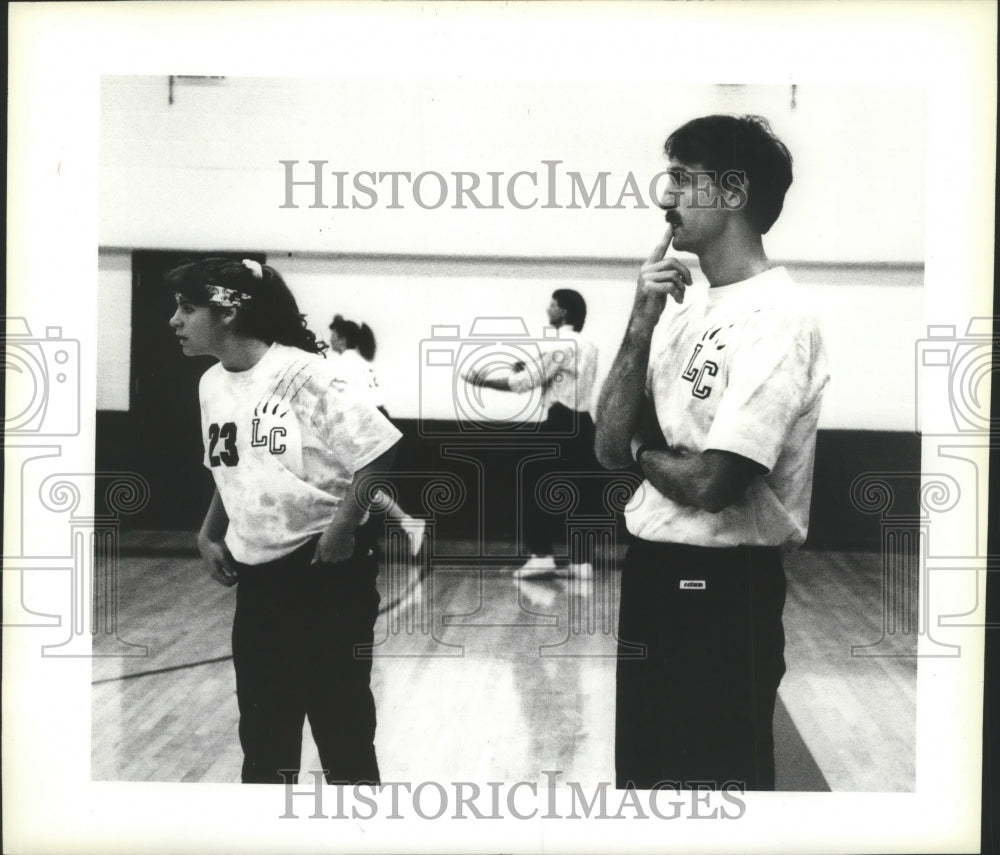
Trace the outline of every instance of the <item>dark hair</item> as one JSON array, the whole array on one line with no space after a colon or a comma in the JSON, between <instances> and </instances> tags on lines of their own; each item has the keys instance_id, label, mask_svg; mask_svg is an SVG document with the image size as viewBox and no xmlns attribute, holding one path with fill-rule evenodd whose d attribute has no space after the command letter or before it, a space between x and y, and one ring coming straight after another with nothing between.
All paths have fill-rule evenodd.
<instances>
[{"instance_id":1,"label":"dark hair","mask_svg":"<svg viewBox=\"0 0 1000 855\"><path fill-rule=\"evenodd\" d=\"M247 297L236 308L235 330L244 336L261 340L269 344L274 343L295 347L308 352L322 354L329 345L318 340L313 332L307 328L304 314L300 312L294 296L278 272L270 266L259 264L260 278L256 274L256 262L249 266L237 260L221 258L210 258L205 260L184 264L168 272L165 277L165 284L192 304L218 309L210 300L209 286L217 286L235 291Z\"/></svg>"},{"instance_id":2,"label":"dark hair","mask_svg":"<svg viewBox=\"0 0 1000 855\"><path fill-rule=\"evenodd\" d=\"M367 361L373 361L376 350L376 342L373 331L364 322L360 325L344 318L338 314L334 318L329 328L343 338L348 349L357 349L360 355Z\"/></svg>"},{"instance_id":3,"label":"dark hair","mask_svg":"<svg viewBox=\"0 0 1000 855\"><path fill-rule=\"evenodd\" d=\"M781 212L785 195L792 182L792 157L788 149L775 135L766 119L759 116L710 115L692 120L670 134L664 145L664 154L690 165L697 165L720 176L730 171L743 172L746 178L747 199L745 209L751 223L760 234L767 233Z\"/></svg>"},{"instance_id":4,"label":"dark hair","mask_svg":"<svg viewBox=\"0 0 1000 855\"><path fill-rule=\"evenodd\" d=\"M552 297L565 312L567 321L572 325L574 330L578 332L583 328L587 312L586 301L580 293L571 289L558 289L552 293Z\"/></svg>"}]
</instances>

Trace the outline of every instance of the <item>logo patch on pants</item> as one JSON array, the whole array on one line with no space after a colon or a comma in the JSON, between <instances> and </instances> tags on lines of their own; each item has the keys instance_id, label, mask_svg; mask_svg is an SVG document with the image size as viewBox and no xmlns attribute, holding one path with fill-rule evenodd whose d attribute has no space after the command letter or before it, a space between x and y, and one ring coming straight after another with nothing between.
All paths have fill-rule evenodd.
<instances>
[{"instance_id":1,"label":"logo patch on pants","mask_svg":"<svg viewBox=\"0 0 1000 855\"><path fill-rule=\"evenodd\" d=\"M706 590L706 580L680 580L680 589L687 590Z\"/></svg>"}]
</instances>

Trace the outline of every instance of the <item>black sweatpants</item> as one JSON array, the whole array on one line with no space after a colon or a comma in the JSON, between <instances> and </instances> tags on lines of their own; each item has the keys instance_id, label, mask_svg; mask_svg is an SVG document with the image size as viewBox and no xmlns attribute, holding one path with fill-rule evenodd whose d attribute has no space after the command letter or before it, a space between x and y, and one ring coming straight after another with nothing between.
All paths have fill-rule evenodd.
<instances>
[{"instance_id":1,"label":"black sweatpants","mask_svg":"<svg viewBox=\"0 0 1000 855\"><path fill-rule=\"evenodd\" d=\"M736 782L748 790L773 790L775 779L772 724L778 685L785 670L782 613L785 597L785 579L779 549L764 547L708 548L637 540L630 546L622 572L616 707L616 779L618 788L650 789L659 784L696 788L706 784L716 789ZM628 643L645 645L646 653L639 659Z\"/></svg>"},{"instance_id":2,"label":"black sweatpants","mask_svg":"<svg viewBox=\"0 0 1000 855\"><path fill-rule=\"evenodd\" d=\"M558 459L546 459L539 462L536 476L528 478L522 493L525 510L523 516L524 550L534 555L554 555L554 542L562 540L566 535L566 513L551 514L538 499L536 489L542 479L551 474L565 474L570 481L573 473L588 472L604 472L594 457L595 427L589 412L575 412L558 402L550 407L546 420L540 425L539 436L559 443L560 455ZM570 554L571 563L581 563L587 559L583 554ZM578 488L585 491L588 485L585 479L578 479ZM578 546L570 544L575 552Z\"/></svg>"},{"instance_id":3,"label":"black sweatpants","mask_svg":"<svg viewBox=\"0 0 1000 855\"><path fill-rule=\"evenodd\" d=\"M377 563L371 542L357 536L354 557L341 563L311 565L316 538L286 557L261 565L238 564L237 603L232 635L233 654L240 716L239 733L244 754L243 783L281 783L295 781L300 768L302 726L307 716L328 783L378 783L379 774L374 745L376 720L374 700L370 689L371 655L354 647L372 644L379 599L376 587Z\"/></svg>"}]
</instances>

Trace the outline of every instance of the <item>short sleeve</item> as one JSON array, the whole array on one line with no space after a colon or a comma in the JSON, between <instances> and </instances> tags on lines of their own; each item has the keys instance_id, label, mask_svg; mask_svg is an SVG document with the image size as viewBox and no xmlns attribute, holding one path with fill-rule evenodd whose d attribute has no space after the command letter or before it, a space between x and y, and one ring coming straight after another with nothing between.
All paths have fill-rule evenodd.
<instances>
[{"instance_id":1,"label":"short sleeve","mask_svg":"<svg viewBox=\"0 0 1000 855\"><path fill-rule=\"evenodd\" d=\"M771 470L780 455L790 430L800 415L811 407L818 391L814 368L819 355L814 327L806 322L796 322L795 318L783 317L750 330L730 356L728 381L706 439L705 448L729 451L750 459Z\"/></svg>"},{"instance_id":2,"label":"short sleeve","mask_svg":"<svg viewBox=\"0 0 1000 855\"><path fill-rule=\"evenodd\" d=\"M202 464L208 470L212 472L206 440L209 434L209 403L214 396L219 397L216 389L217 383L213 381L217 371L217 366L213 365L199 378L199 396L201 431L201 440L203 449Z\"/></svg>"},{"instance_id":3,"label":"short sleeve","mask_svg":"<svg viewBox=\"0 0 1000 855\"><path fill-rule=\"evenodd\" d=\"M347 470L356 472L373 461L398 442L402 434L374 405L364 390L335 379L319 394L312 417L312 426L318 438Z\"/></svg>"},{"instance_id":4,"label":"short sleeve","mask_svg":"<svg viewBox=\"0 0 1000 855\"><path fill-rule=\"evenodd\" d=\"M545 387L554 381L559 372L568 369L573 370L575 365L576 350L574 342L568 342L544 349L537 363L529 363L521 370L514 373L509 380L510 389L515 392L523 393L540 386Z\"/></svg>"},{"instance_id":5,"label":"short sleeve","mask_svg":"<svg viewBox=\"0 0 1000 855\"><path fill-rule=\"evenodd\" d=\"M541 385L544 379L544 375L535 364L526 364L525 366L511 374L508 381L510 390L517 393L524 393Z\"/></svg>"}]
</instances>

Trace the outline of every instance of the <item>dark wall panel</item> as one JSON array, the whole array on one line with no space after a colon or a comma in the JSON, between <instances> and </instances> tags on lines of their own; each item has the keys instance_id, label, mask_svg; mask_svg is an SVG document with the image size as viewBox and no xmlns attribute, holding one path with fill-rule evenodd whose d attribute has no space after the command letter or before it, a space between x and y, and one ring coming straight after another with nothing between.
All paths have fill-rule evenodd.
<instances>
[{"instance_id":1,"label":"dark wall panel","mask_svg":"<svg viewBox=\"0 0 1000 855\"><path fill-rule=\"evenodd\" d=\"M868 513L856 507L851 498L851 487L857 478L872 473L916 474L920 472L921 439L919 434L907 432L846 431L820 431L818 435L810 529L806 547L817 549L856 550L879 550L881 543L881 520L878 514ZM892 513L905 516L917 514L919 498L919 478L891 480L896 488L891 509Z\"/></svg>"},{"instance_id":2,"label":"dark wall panel","mask_svg":"<svg viewBox=\"0 0 1000 855\"><path fill-rule=\"evenodd\" d=\"M413 514L435 514L440 539L481 539L492 544L513 539L517 528L516 491L518 464L531 454L544 453L546 440L536 435L495 432L430 439L420 435L416 421L399 419L397 426L405 433L397 455L396 473L391 480L402 505ZM821 431L818 437L810 532L806 548L846 550L879 550L881 537L880 517L857 508L851 500L851 487L857 478L868 473L917 473L920 465L920 437L914 433L859 431ZM212 480L198 458L183 466L150 465L156 453L144 443L131 414L115 412L97 413L97 463L99 471L135 471L151 481L151 503L142 513L122 519L123 525L130 528L197 530L212 492ZM575 513L600 515L605 513L601 495L616 475L602 472L580 482L581 497ZM896 514L915 514L918 503L917 479L909 479L907 491L896 493L892 510ZM541 472L544 462L522 462L523 478L530 482ZM451 426L437 425L440 431Z\"/></svg>"}]
</instances>

